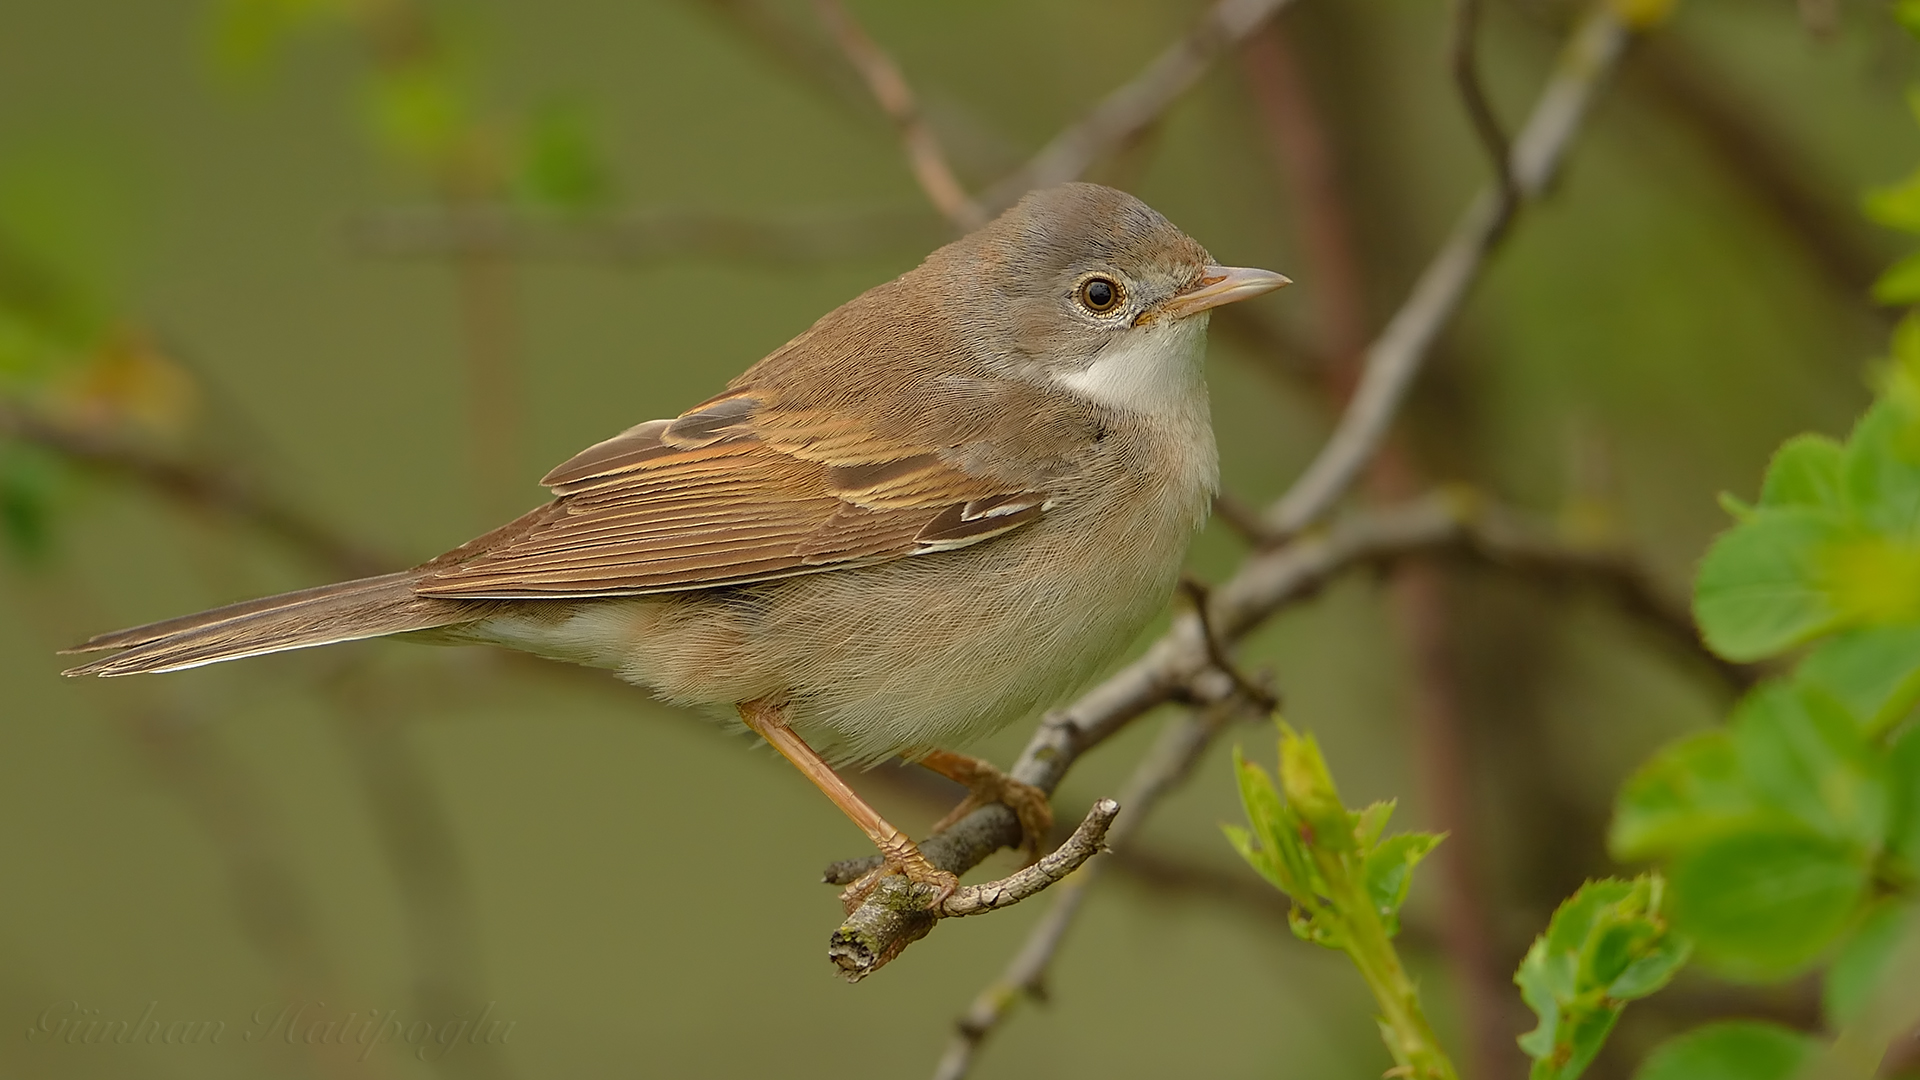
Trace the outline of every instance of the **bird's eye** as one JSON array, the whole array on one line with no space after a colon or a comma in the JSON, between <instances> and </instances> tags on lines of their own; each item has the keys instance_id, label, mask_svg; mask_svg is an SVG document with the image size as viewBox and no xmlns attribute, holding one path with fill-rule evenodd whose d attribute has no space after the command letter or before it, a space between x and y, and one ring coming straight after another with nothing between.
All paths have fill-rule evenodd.
<instances>
[{"instance_id":1,"label":"bird's eye","mask_svg":"<svg viewBox=\"0 0 1920 1080\"><path fill-rule=\"evenodd\" d=\"M1122 290L1118 283L1106 277L1093 277L1084 282L1079 289L1079 301L1090 311L1097 314L1108 313L1118 306L1122 298Z\"/></svg>"}]
</instances>

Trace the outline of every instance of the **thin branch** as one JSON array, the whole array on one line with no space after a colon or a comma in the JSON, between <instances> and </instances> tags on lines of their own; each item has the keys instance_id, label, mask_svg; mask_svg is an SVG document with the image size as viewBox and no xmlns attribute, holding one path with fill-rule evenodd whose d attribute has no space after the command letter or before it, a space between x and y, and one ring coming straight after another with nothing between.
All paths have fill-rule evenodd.
<instances>
[{"instance_id":1,"label":"thin branch","mask_svg":"<svg viewBox=\"0 0 1920 1080\"><path fill-rule=\"evenodd\" d=\"M1379 446L1430 349L1461 304L1503 229L1499 193L1489 188L1475 199L1383 332L1368 349L1364 371L1351 404L1318 456L1267 516L1268 529L1279 538L1290 537L1322 517L1349 488ZM1513 147L1511 172L1526 197L1537 198L1551 181L1601 82L1615 66L1629 35L1609 4L1600 3L1573 34L1553 75Z\"/></svg>"},{"instance_id":2,"label":"thin branch","mask_svg":"<svg viewBox=\"0 0 1920 1080\"><path fill-rule=\"evenodd\" d=\"M1137 77L1112 92L1079 121L1061 132L1021 168L997 183L978 200L990 214L1011 205L1028 191L1077 179L1096 161L1129 142L1159 119L1169 106L1194 85L1216 58L1239 43L1292 0L1219 0L1195 27L1159 54Z\"/></svg>"},{"instance_id":3,"label":"thin branch","mask_svg":"<svg viewBox=\"0 0 1920 1080\"><path fill-rule=\"evenodd\" d=\"M920 112L917 101L903 74L888 54L876 44L839 0L815 0L815 10L848 60L860 74L877 102L896 126L912 172L931 204L961 231L970 231L985 223L988 216L968 195L951 167L943 147Z\"/></svg>"},{"instance_id":4,"label":"thin branch","mask_svg":"<svg viewBox=\"0 0 1920 1080\"><path fill-rule=\"evenodd\" d=\"M1208 609L1211 591L1206 584L1191 576L1183 576L1179 585L1191 602L1194 615L1198 621L1202 641L1209 660L1215 669L1229 678L1238 694L1246 701L1268 714L1281 708L1279 698L1270 690L1260 685L1244 673L1233 660L1213 628Z\"/></svg>"},{"instance_id":5,"label":"thin branch","mask_svg":"<svg viewBox=\"0 0 1920 1080\"><path fill-rule=\"evenodd\" d=\"M232 518L280 541L311 560L346 575L359 576L391 568L393 564L316 517L272 495L228 467L169 458L136 443L91 430L54 423L15 404L0 402L0 436L35 445L87 470L137 484L197 510L210 511Z\"/></svg>"},{"instance_id":6,"label":"thin branch","mask_svg":"<svg viewBox=\"0 0 1920 1080\"><path fill-rule=\"evenodd\" d=\"M1496 236L1510 220L1520 201L1520 191L1510 165L1510 149L1506 134L1493 110L1480 76L1477 61L1477 40L1479 0L1454 0L1450 61L1453 78L1472 126L1490 161L1498 194Z\"/></svg>"},{"instance_id":7,"label":"thin branch","mask_svg":"<svg viewBox=\"0 0 1920 1080\"><path fill-rule=\"evenodd\" d=\"M1737 689L1752 683L1753 672L1713 657L1700 643L1683 608L1656 593L1644 572L1616 553L1568 547L1459 492L1441 492L1386 508L1353 512L1321 530L1249 557L1232 577L1212 590L1207 612L1221 646L1231 646L1282 609L1307 598L1337 578L1358 569L1389 564L1401 558L1452 550L1545 578L1592 583ZM1232 681L1214 668L1196 616L1186 613L1142 655L1071 704L1047 715L1010 772L1013 777L1052 793L1079 757L1158 705L1178 700L1218 703L1236 696ZM933 864L963 874L1003 847L1017 846L1022 834L1012 811L996 803L982 808L919 845ZM876 856L835 862L822 877L831 884L846 884L878 865Z\"/></svg>"},{"instance_id":8,"label":"thin branch","mask_svg":"<svg viewBox=\"0 0 1920 1080\"><path fill-rule=\"evenodd\" d=\"M832 936L828 955L849 982L857 982L887 964L908 945L926 934L939 919L981 914L1009 907L1062 881L1100 851L1122 804L1112 799L1099 799L1074 833L1058 849L1002 880L960 888L930 910L918 898L919 887L898 874L884 878Z\"/></svg>"},{"instance_id":9,"label":"thin branch","mask_svg":"<svg viewBox=\"0 0 1920 1080\"><path fill-rule=\"evenodd\" d=\"M935 1071L935 1080L958 1080L966 1075L982 1043L1024 997L1043 997L1045 974L1104 864L1093 865L1055 890L1054 903L1031 930L1025 942L999 978L982 990L956 1024L956 1031ZM1214 739L1245 708L1236 701L1210 708L1193 710L1171 721L1125 785L1121 798L1129 813L1108 834L1109 843L1120 848L1137 831L1160 798L1181 783Z\"/></svg>"}]
</instances>

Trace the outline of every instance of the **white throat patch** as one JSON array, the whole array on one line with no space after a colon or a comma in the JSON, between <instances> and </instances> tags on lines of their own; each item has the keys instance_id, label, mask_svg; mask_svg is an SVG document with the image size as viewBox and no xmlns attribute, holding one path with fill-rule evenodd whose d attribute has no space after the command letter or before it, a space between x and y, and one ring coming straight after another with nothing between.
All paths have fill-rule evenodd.
<instances>
[{"instance_id":1,"label":"white throat patch","mask_svg":"<svg viewBox=\"0 0 1920 1080\"><path fill-rule=\"evenodd\" d=\"M1054 376L1057 384L1103 405L1132 412L1167 413L1188 404L1197 392L1204 395L1202 363L1207 318L1201 315L1130 330L1103 350L1088 368Z\"/></svg>"}]
</instances>

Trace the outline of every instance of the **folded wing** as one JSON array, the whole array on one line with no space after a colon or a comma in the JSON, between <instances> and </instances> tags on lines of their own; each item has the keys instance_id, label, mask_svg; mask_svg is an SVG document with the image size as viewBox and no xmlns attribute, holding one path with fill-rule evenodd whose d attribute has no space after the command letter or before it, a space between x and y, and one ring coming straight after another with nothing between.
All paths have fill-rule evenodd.
<instances>
[{"instance_id":1,"label":"folded wing","mask_svg":"<svg viewBox=\"0 0 1920 1080\"><path fill-rule=\"evenodd\" d=\"M937 448L879 436L842 412L775 408L751 391L736 391L675 419L649 422L589 448L552 471L543 481L558 497L553 503L490 536L426 565L415 592L424 596L476 599L549 598L639 594L746 583L963 547L1014 530L1040 517L1046 493L971 473L946 461Z\"/></svg>"}]
</instances>

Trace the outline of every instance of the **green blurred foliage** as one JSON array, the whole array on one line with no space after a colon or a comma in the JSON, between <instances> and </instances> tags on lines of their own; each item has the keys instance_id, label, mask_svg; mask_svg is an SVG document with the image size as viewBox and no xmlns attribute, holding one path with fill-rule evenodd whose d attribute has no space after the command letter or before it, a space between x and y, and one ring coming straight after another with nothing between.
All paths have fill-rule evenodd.
<instances>
[{"instance_id":1,"label":"green blurred foliage","mask_svg":"<svg viewBox=\"0 0 1920 1080\"><path fill-rule=\"evenodd\" d=\"M1660 1047L1634 1075L1635 1080L1793 1080L1814 1060L1820 1045L1817 1038L1779 1025L1754 1021L1725 1021L1703 1026Z\"/></svg>"}]
</instances>

